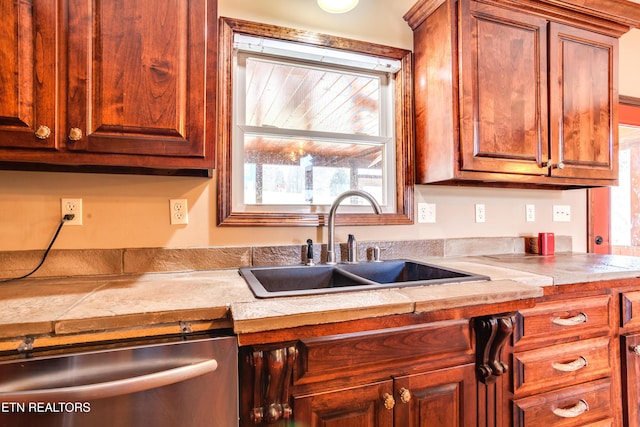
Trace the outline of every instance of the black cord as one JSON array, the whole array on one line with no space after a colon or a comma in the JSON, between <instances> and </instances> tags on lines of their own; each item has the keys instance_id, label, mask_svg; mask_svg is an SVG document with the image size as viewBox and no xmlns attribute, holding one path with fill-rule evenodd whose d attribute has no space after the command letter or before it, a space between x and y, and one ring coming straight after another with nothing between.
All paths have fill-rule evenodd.
<instances>
[{"instance_id":1,"label":"black cord","mask_svg":"<svg viewBox=\"0 0 640 427\"><path fill-rule=\"evenodd\" d=\"M3 279L0 280L0 283L6 283L19 280L26 278L30 276L40 269L40 268L44 263L48 255L60 232L62 227L66 221L74 219L74 214L68 214L63 217L50 243L44 253L42 258L40 262L33 270L26 274L22 276L13 278Z\"/></svg>"}]
</instances>

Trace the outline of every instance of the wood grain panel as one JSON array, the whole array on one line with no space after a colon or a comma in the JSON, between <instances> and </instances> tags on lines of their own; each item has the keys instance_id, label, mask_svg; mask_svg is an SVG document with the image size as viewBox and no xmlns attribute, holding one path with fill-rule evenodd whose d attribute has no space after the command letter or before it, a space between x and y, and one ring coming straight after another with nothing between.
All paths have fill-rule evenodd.
<instances>
[{"instance_id":1,"label":"wood grain panel","mask_svg":"<svg viewBox=\"0 0 640 427\"><path fill-rule=\"evenodd\" d=\"M412 360L414 364L419 360L446 358L446 354L463 353L470 354L471 348L469 319L458 320L367 332L302 340L300 345L301 359L305 361L300 376L310 377L340 371L349 373L356 369L364 369L368 366L374 367L404 360Z\"/></svg>"},{"instance_id":2,"label":"wood grain panel","mask_svg":"<svg viewBox=\"0 0 640 427\"><path fill-rule=\"evenodd\" d=\"M634 335L622 335L620 351L621 356L622 382L622 393L623 415L626 426L635 426L640 425L640 408L638 404L640 401L640 356L634 351L640 344L640 335L636 334Z\"/></svg>"},{"instance_id":3,"label":"wood grain panel","mask_svg":"<svg viewBox=\"0 0 640 427\"><path fill-rule=\"evenodd\" d=\"M612 400L610 379L606 379L563 389L514 401L514 425L521 427L531 427L536 426L559 427L582 425L593 422L609 419L612 415ZM588 409L581 414L571 417L558 416L552 411L560 409L569 409L578 405L580 401L586 402Z\"/></svg>"},{"instance_id":4,"label":"wood grain panel","mask_svg":"<svg viewBox=\"0 0 640 427\"><path fill-rule=\"evenodd\" d=\"M621 294L621 326L628 328L637 328L640 324L640 291L633 292L625 292Z\"/></svg>"},{"instance_id":5,"label":"wood grain panel","mask_svg":"<svg viewBox=\"0 0 640 427\"><path fill-rule=\"evenodd\" d=\"M83 131L84 137L78 142L67 141L67 147L72 150L120 154L149 154L157 156L205 156L205 127L206 97L205 88L207 19L213 18L208 13L206 0L167 2L149 6L145 1L103 1L95 0L91 2L69 1L69 84L67 128L77 127Z\"/></svg>"},{"instance_id":6,"label":"wood grain panel","mask_svg":"<svg viewBox=\"0 0 640 427\"><path fill-rule=\"evenodd\" d=\"M383 399L385 395L393 396L392 380L328 392L294 397L294 422L311 427L393 427L393 408L385 408Z\"/></svg>"},{"instance_id":7,"label":"wood grain panel","mask_svg":"<svg viewBox=\"0 0 640 427\"><path fill-rule=\"evenodd\" d=\"M522 352L517 352L513 356L514 395L523 396L529 393L547 391L553 388L561 387L605 377L611 374L612 368L609 355L613 351L609 336L594 339L558 345ZM570 363L577 363L574 368L566 369Z\"/></svg>"},{"instance_id":8,"label":"wood grain panel","mask_svg":"<svg viewBox=\"0 0 640 427\"><path fill-rule=\"evenodd\" d=\"M428 373L399 377L395 379L396 417L395 426L418 427L424 426L435 427L476 427L478 422L476 403L476 387L475 366L472 364L463 366L445 369ZM403 390L407 390L411 397L408 402L404 402L401 397Z\"/></svg>"},{"instance_id":9,"label":"wood grain panel","mask_svg":"<svg viewBox=\"0 0 640 427\"><path fill-rule=\"evenodd\" d=\"M617 63L618 39L559 24L550 23L550 106L552 153L552 163L560 166L551 168L551 176L602 179L617 179L618 171L617 157L618 143L617 114L617 101L614 97L618 91L618 77L614 67Z\"/></svg>"},{"instance_id":10,"label":"wood grain panel","mask_svg":"<svg viewBox=\"0 0 640 427\"><path fill-rule=\"evenodd\" d=\"M546 20L504 9L474 2L462 2L461 52L462 76L460 119L461 169L475 171L545 175L547 170L543 166L548 157L547 124Z\"/></svg>"},{"instance_id":11,"label":"wood grain panel","mask_svg":"<svg viewBox=\"0 0 640 427\"><path fill-rule=\"evenodd\" d=\"M582 298L574 302L566 301L548 302L540 303L534 308L522 310L517 313L518 318L516 331L513 338L515 348L521 348L526 345L552 343L574 338L584 337L589 334L602 333L607 333L613 325L609 310L612 297L608 295ZM557 324L557 320L565 320L573 318L582 314L586 315L586 321L572 325L563 325Z\"/></svg>"}]
</instances>

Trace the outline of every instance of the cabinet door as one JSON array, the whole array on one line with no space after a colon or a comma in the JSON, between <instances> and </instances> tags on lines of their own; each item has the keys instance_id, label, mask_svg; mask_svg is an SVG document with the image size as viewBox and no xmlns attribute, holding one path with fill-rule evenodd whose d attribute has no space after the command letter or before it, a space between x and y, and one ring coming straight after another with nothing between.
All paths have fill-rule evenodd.
<instances>
[{"instance_id":1,"label":"cabinet door","mask_svg":"<svg viewBox=\"0 0 640 427\"><path fill-rule=\"evenodd\" d=\"M396 421L396 426L417 427L425 426L434 427L476 427L478 420L476 406L476 386L475 365L471 364L422 374L403 376L395 379Z\"/></svg>"},{"instance_id":2,"label":"cabinet door","mask_svg":"<svg viewBox=\"0 0 640 427\"><path fill-rule=\"evenodd\" d=\"M294 397L294 423L311 427L393 427L393 408L397 399L393 398L392 380L388 380L356 387L321 393L317 393L298 397Z\"/></svg>"},{"instance_id":3,"label":"cabinet door","mask_svg":"<svg viewBox=\"0 0 640 427\"><path fill-rule=\"evenodd\" d=\"M546 162L548 157L547 62L547 20L537 17L475 2L462 1L460 36L461 40L461 57L460 142L461 170L540 175L547 175Z\"/></svg>"},{"instance_id":4,"label":"cabinet door","mask_svg":"<svg viewBox=\"0 0 640 427\"><path fill-rule=\"evenodd\" d=\"M640 426L640 354L636 351L640 352L640 333L633 335L625 335L621 336L621 346L620 351L621 355L622 383L622 401L623 407L624 425L630 427Z\"/></svg>"},{"instance_id":5,"label":"cabinet door","mask_svg":"<svg viewBox=\"0 0 640 427\"><path fill-rule=\"evenodd\" d=\"M591 179L617 179L618 172L617 157L617 63L618 39L564 25L552 23L550 27L550 106L552 159L551 176L572 177Z\"/></svg>"},{"instance_id":6,"label":"cabinet door","mask_svg":"<svg viewBox=\"0 0 640 427\"><path fill-rule=\"evenodd\" d=\"M30 2L10 0L0 0L0 147L51 149L56 147L55 129L56 76L57 72L56 51L56 1L40 1ZM47 127L51 133L46 132Z\"/></svg>"},{"instance_id":7,"label":"cabinet door","mask_svg":"<svg viewBox=\"0 0 640 427\"><path fill-rule=\"evenodd\" d=\"M65 126L67 150L102 153L165 156L165 164L171 166L171 157L211 158L214 143L215 101L215 50L217 10L215 0L183 0L157 2L149 0L70 0L68 6L68 90ZM140 160L142 166L149 164Z\"/></svg>"}]
</instances>

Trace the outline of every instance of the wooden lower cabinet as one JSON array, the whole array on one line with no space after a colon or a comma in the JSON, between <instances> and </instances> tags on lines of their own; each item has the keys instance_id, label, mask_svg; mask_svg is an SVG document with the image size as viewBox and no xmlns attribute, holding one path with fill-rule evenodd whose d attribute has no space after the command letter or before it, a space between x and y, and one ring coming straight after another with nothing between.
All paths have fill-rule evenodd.
<instances>
[{"instance_id":1,"label":"wooden lower cabinet","mask_svg":"<svg viewBox=\"0 0 640 427\"><path fill-rule=\"evenodd\" d=\"M623 406L625 426L640 426L640 334L635 334L631 335L625 335L621 336L621 357Z\"/></svg>"},{"instance_id":2,"label":"wooden lower cabinet","mask_svg":"<svg viewBox=\"0 0 640 427\"><path fill-rule=\"evenodd\" d=\"M479 381L473 327L474 323L468 318L437 322L301 339L291 342L244 347L240 349L240 426L323 427L487 427L484 417L478 414L478 389L484 385Z\"/></svg>"},{"instance_id":3,"label":"wooden lower cabinet","mask_svg":"<svg viewBox=\"0 0 640 427\"><path fill-rule=\"evenodd\" d=\"M620 318L621 322L620 343L621 378L622 407L624 426L629 427L633 427L640 426L640 292L637 288L621 292L620 297L621 314Z\"/></svg>"},{"instance_id":4,"label":"wooden lower cabinet","mask_svg":"<svg viewBox=\"0 0 640 427\"><path fill-rule=\"evenodd\" d=\"M395 396L400 396L400 402L397 402L395 414L395 426L419 427L423 426L438 427L476 427L478 420L477 416L476 391L477 385L475 371L475 365L471 364L427 373L395 378ZM410 399L406 402L402 401L402 396L410 392Z\"/></svg>"},{"instance_id":5,"label":"wooden lower cabinet","mask_svg":"<svg viewBox=\"0 0 640 427\"><path fill-rule=\"evenodd\" d=\"M614 335L616 312L615 298L609 293L602 292L584 296L569 295L542 299L535 307L519 311L516 315L517 322L510 351L511 375L506 395L510 396L511 403L505 407L502 425L518 427L575 427L620 426L620 417L616 395L619 391L616 359L617 343Z\"/></svg>"},{"instance_id":6,"label":"wooden lower cabinet","mask_svg":"<svg viewBox=\"0 0 640 427\"><path fill-rule=\"evenodd\" d=\"M316 393L304 396L294 397L294 424L312 427L389 427L393 426L393 384L392 380L380 382L344 389Z\"/></svg>"},{"instance_id":7,"label":"wooden lower cabinet","mask_svg":"<svg viewBox=\"0 0 640 427\"><path fill-rule=\"evenodd\" d=\"M609 420L612 415L611 383L609 379L601 380L540 394L514 401L514 426L531 427L537 426L554 427L584 426L594 422L601 422L605 420Z\"/></svg>"},{"instance_id":8,"label":"wooden lower cabinet","mask_svg":"<svg viewBox=\"0 0 640 427\"><path fill-rule=\"evenodd\" d=\"M475 365L469 364L462 366L437 370L433 372L401 376L384 381L350 388L315 393L308 395L294 397L294 424L312 427L390 427L394 426L411 427L475 427L477 422L476 407L476 388Z\"/></svg>"}]
</instances>

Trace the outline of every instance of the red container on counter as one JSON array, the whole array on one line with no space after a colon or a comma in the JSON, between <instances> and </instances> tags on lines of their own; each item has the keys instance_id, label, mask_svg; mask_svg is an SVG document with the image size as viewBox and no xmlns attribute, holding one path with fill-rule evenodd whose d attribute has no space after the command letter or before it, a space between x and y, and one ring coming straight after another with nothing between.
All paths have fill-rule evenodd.
<instances>
[{"instance_id":1,"label":"red container on counter","mask_svg":"<svg viewBox=\"0 0 640 427\"><path fill-rule=\"evenodd\" d=\"M553 255L555 250L555 244L554 233L543 232L545 233L539 233L538 238L538 246L540 255Z\"/></svg>"}]
</instances>

